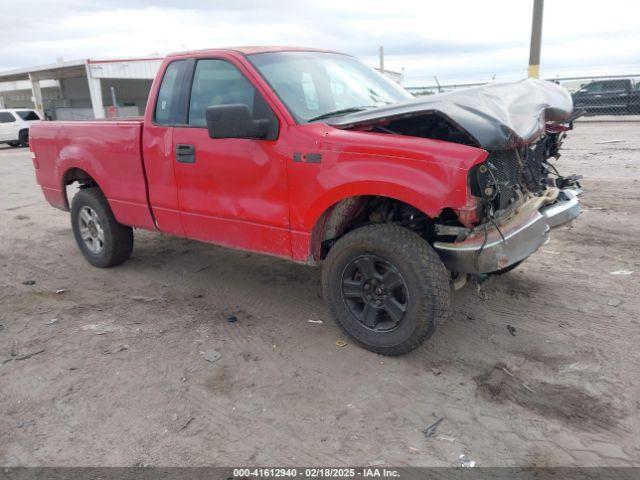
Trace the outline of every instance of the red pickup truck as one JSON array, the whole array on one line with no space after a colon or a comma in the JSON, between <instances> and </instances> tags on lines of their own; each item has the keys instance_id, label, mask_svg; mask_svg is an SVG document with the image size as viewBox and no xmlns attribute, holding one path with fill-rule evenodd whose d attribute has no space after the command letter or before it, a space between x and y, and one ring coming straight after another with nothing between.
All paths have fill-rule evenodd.
<instances>
[{"instance_id":1,"label":"red pickup truck","mask_svg":"<svg viewBox=\"0 0 640 480\"><path fill-rule=\"evenodd\" d=\"M312 265L323 264L323 292L333 319L359 344L380 354L399 355L418 347L448 314L451 284L460 286L469 275L501 274L519 264L547 241L550 228L572 220L580 211L577 176L561 177L552 162L571 123L572 105L569 92L552 83L528 80L418 98L351 56L322 50L254 47L177 53L166 57L152 86L144 118L69 122L41 122L30 129L30 147L38 181L49 204L71 212L71 227L80 250L92 266L109 267L125 261L132 253L134 228L153 230L229 247L282 257ZM80 189L70 202L66 186L78 182Z\"/></svg>"}]
</instances>

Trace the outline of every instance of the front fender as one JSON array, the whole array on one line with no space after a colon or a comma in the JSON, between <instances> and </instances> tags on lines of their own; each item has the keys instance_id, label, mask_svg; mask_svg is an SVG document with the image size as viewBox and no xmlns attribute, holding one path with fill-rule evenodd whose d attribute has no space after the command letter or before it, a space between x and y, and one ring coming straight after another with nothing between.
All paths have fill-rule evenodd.
<instances>
[{"instance_id":1,"label":"front fender","mask_svg":"<svg viewBox=\"0 0 640 480\"><path fill-rule=\"evenodd\" d=\"M305 213L303 221L303 230L311 231L322 214L335 204L345 199L356 196L381 196L391 198L411 205L431 218L437 217L444 208L462 208L467 200L467 170L436 163L421 163L417 161L395 158L391 159L382 157L368 158L361 158L357 160L345 162L341 161L335 163L334 167L319 173L319 182L325 184L332 183L331 188L325 190L316 198Z\"/></svg>"},{"instance_id":2,"label":"front fender","mask_svg":"<svg viewBox=\"0 0 640 480\"><path fill-rule=\"evenodd\" d=\"M486 159L488 153L484 150L463 145L429 139L371 132L337 130L318 123L296 128L291 144L293 152L315 153L318 162L295 161L289 165L288 178L290 187L292 246L293 255L296 260L305 261L311 256L311 237L315 226L325 213L340 201L357 196L383 196L408 204L432 218L438 217L444 208L459 209L467 205L467 176L470 167Z\"/></svg>"}]
</instances>

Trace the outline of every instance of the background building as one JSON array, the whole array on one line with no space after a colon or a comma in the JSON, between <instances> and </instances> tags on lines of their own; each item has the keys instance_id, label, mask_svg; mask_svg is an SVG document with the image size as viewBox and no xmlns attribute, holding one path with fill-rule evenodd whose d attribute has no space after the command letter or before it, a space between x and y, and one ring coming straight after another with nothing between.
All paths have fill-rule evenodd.
<instances>
[{"instance_id":1,"label":"background building","mask_svg":"<svg viewBox=\"0 0 640 480\"><path fill-rule=\"evenodd\" d=\"M116 60L97 60L89 59L70 61L62 61L49 65L0 72L0 108L34 108L50 118L59 120L97 118L140 115L144 112L149 89L162 60L158 58L132 58ZM114 97L118 108L114 108Z\"/></svg>"}]
</instances>

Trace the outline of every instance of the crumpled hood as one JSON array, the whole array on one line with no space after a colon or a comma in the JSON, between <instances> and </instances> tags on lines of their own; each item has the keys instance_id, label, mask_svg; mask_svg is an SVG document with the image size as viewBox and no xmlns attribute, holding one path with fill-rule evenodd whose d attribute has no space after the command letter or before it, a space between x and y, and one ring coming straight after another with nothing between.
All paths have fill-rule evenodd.
<instances>
[{"instance_id":1,"label":"crumpled hood","mask_svg":"<svg viewBox=\"0 0 640 480\"><path fill-rule=\"evenodd\" d=\"M545 122L562 122L567 120L573 112L573 103L570 93L564 88L552 82L533 79L527 79L510 83L498 83L419 98L412 100L329 119L327 123L333 127L345 129L380 124L399 119L425 115L425 122L432 115L440 117L460 129L477 142L477 146L488 150L505 149L534 142L545 132Z\"/></svg>"}]
</instances>

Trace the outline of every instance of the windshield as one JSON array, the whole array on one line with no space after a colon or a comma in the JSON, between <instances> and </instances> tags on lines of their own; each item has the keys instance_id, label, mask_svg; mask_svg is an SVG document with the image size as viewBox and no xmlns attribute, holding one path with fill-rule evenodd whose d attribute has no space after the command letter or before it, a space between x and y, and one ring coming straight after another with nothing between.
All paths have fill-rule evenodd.
<instances>
[{"instance_id":1,"label":"windshield","mask_svg":"<svg viewBox=\"0 0 640 480\"><path fill-rule=\"evenodd\" d=\"M353 57L340 54L317 52L276 52L249 55L250 60L271 86L298 122L307 122L398 102L414 98L411 94L395 83Z\"/></svg>"}]
</instances>

